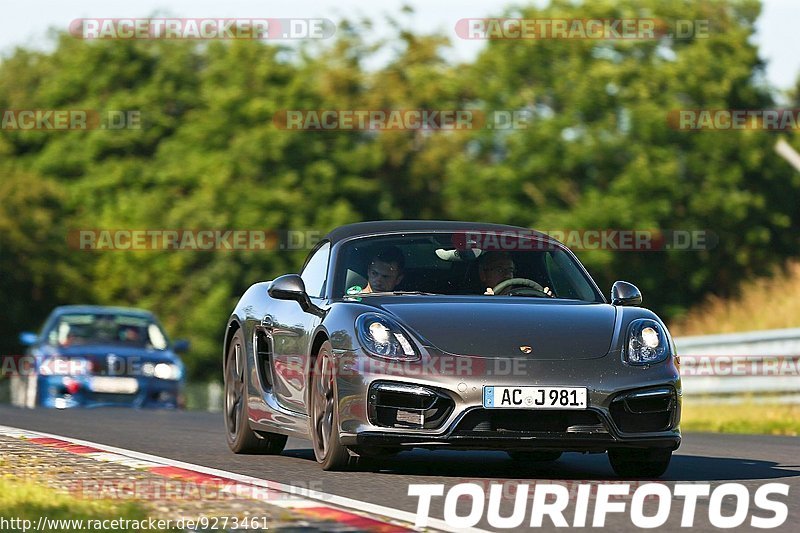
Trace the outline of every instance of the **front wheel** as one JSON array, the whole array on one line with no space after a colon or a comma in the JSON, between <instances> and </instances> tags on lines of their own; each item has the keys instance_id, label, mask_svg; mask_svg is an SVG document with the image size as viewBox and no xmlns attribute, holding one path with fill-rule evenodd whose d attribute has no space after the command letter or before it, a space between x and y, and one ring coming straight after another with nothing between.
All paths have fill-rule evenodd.
<instances>
[{"instance_id":1,"label":"front wheel","mask_svg":"<svg viewBox=\"0 0 800 533\"><path fill-rule=\"evenodd\" d=\"M227 442L231 450L236 453L247 453L278 454L282 452L287 441L287 436L273 433L265 433L257 434L249 427L247 408L246 366L245 361L244 340L241 329L234 334L229 347L225 363L224 374L224 408Z\"/></svg>"},{"instance_id":2,"label":"front wheel","mask_svg":"<svg viewBox=\"0 0 800 533\"><path fill-rule=\"evenodd\" d=\"M616 474L621 477L628 478L642 478L659 477L665 473L671 461L672 451L668 449L662 449L658 448L650 449L626 449L625 448L608 450L608 454L611 465Z\"/></svg>"},{"instance_id":3,"label":"front wheel","mask_svg":"<svg viewBox=\"0 0 800 533\"><path fill-rule=\"evenodd\" d=\"M349 465L350 455L346 447L341 444L339 439L338 406L335 384L335 364L332 354L332 346L329 341L325 341L320 348L315 360L310 381L310 405L311 409L310 430L316 460L322 465L323 470L340 470Z\"/></svg>"}]
</instances>

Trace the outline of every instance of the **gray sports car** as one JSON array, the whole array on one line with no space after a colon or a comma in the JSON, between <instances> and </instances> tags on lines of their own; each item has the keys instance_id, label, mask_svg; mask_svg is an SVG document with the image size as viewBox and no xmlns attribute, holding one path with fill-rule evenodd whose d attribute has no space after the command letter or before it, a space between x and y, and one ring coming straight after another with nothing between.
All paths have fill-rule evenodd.
<instances>
[{"instance_id":1,"label":"gray sports car","mask_svg":"<svg viewBox=\"0 0 800 533\"><path fill-rule=\"evenodd\" d=\"M523 228L493 224L441 221L389 221L358 223L337 228L322 239L310 253L301 271L250 286L228 320L224 341L225 417L228 445L236 453L281 453L289 435L311 439L317 461L327 470L344 468L357 457L378 458L416 447L506 451L517 461L553 461L564 452L607 453L613 468L620 477L662 476L680 442L681 383L674 344L663 322L654 313L641 307L642 296L635 286L621 281L614 283L609 304L571 250L546 235Z\"/></svg>"}]
</instances>

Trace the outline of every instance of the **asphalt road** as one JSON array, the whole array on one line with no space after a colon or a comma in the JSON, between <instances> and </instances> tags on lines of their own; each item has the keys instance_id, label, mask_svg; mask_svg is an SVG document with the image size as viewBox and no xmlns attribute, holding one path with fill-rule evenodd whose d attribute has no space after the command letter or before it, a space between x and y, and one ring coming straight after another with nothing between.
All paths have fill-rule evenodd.
<instances>
[{"instance_id":1,"label":"asphalt road","mask_svg":"<svg viewBox=\"0 0 800 533\"><path fill-rule=\"evenodd\" d=\"M303 487L416 513L418 497L408 495L408 484L444 484L446 488L465 482L506 484L505 498L501 499L500 516L510 516L515 509L513 486L551 482L598 483L605 481L618 482L604 454L585 455L573 453L565 454L556 462L528 466L512 461L503 452L474 452L413 450L381 463L379 471L323 472L315 462L309 441L291 439L281 456L235 455L229 451L225 442L222 415L213 413L111 409L57 411L53 410L24 410L0 405L0 424L72 437ZM782 526L770 531L800 531L800 437L788 437L685 433L683 441L662 481L671 487L678 482L710 482L712 490L724 483L739 483L748 488L750 496L748 518L740 529L757 530L749 525L751 516L771 517L772 513L756 507L753 502L756 489L767 482L789 484L788 496L773 495L769 498L788 504L788 518ZM720 531L709 523L709 501L702 497L698 502L693 531ZM670 519L662 530L688 530L680 527L684 498L673 496L670 507ZM609 514L605 525L611 530L636 530L629 512ZM723 516L734 515L736 503L734 497L725 497L721 509ZM443 498L434 498L430 516L443 518ZM469 498L461 498L457 509L459 514L469 514ZM572 501L564 515L571 525L575 505ZM657 503L645 503L645 514L655 514ZM493 529L486 520L488 506L478 527ZM529 500L523 525L528 526L532 507ZM591 526L594 506L589 503L587 522ZM542 531L555 529L546 517Z\"/></svg>"}]
</instances>

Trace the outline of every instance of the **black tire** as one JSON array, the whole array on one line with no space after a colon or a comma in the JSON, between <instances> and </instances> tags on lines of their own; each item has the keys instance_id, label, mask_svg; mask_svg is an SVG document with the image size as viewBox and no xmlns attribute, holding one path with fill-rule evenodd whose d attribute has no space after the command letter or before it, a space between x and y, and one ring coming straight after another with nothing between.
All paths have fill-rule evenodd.
<instances>
[{"instance_id":1,"label":"black tire","mask_svg":"<svg viewBox=\"0 0 800 533\"><path fill-rule=\"evenodd\" d=\"M336 392L335 365L332 355L332 347L330 341L325 341L321 346L316 356L309 380L310 396L310 433L316 460L321 464L323 470L330 471L343 470L350 464L350 455L346 447L340 443L338 404Z\"/></svg>"},{"instance_id":2,"label":"black tire","mask_svg":"<svg viewBox=\"0 0 800 533\"><path fill-rule=\"evenodd\" d=\"M555 451L509 451L508 454L513 460L523 462L546 462L559 460L563 452Z\"/></svg>"},{"instance_id":3,"label":"black tire","mask_svg":"<svg viewBox=\"0 0 800 533\"><path fill-rule=\"evenodd\" d=\"M239 454L280 454L283 450L287 441L287 436L274 433L267 433L263 432L256 434L249 426L246 402L246 360L244 348L244 339L240 329L234 335L229 346L224 368L224 405L223 412L225 420L227 444L233 452Z\"/></svg>"},{"instance_id":4,"label":"black tire","mask_svg":"<svg viewBox=\"0 0 800 533\"><path fill-rule=\"evenodd\" d=\"M651 449L612 449L608 451L609 460L614 471L619 477L628 478L652 478L662 476L666 471L671 461L672 451L668 449L657 448Z\"/></svg>"}]
</instances>

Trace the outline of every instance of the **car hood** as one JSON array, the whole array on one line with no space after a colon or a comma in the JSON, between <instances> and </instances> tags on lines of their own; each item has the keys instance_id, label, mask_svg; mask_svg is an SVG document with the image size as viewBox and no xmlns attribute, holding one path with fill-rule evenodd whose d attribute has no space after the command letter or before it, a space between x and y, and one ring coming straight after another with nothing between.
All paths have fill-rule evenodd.
<instances>
[{"instance_id":1,"label":"car hood","mask_svg":"<svg viewBox=\"0 0 800 533\"><path fill-rule=\"evenodd\" d=\"M540 360L577 360L603 357L609 352L614 334L616 311L612 305L568 300L535 300L519 297L492 297L430 299L396 296L363 298L362 303L373 305L393 315L430 345L438 350L452 354L494 358L517 357Z\"/></svg>"}]
</instances>

